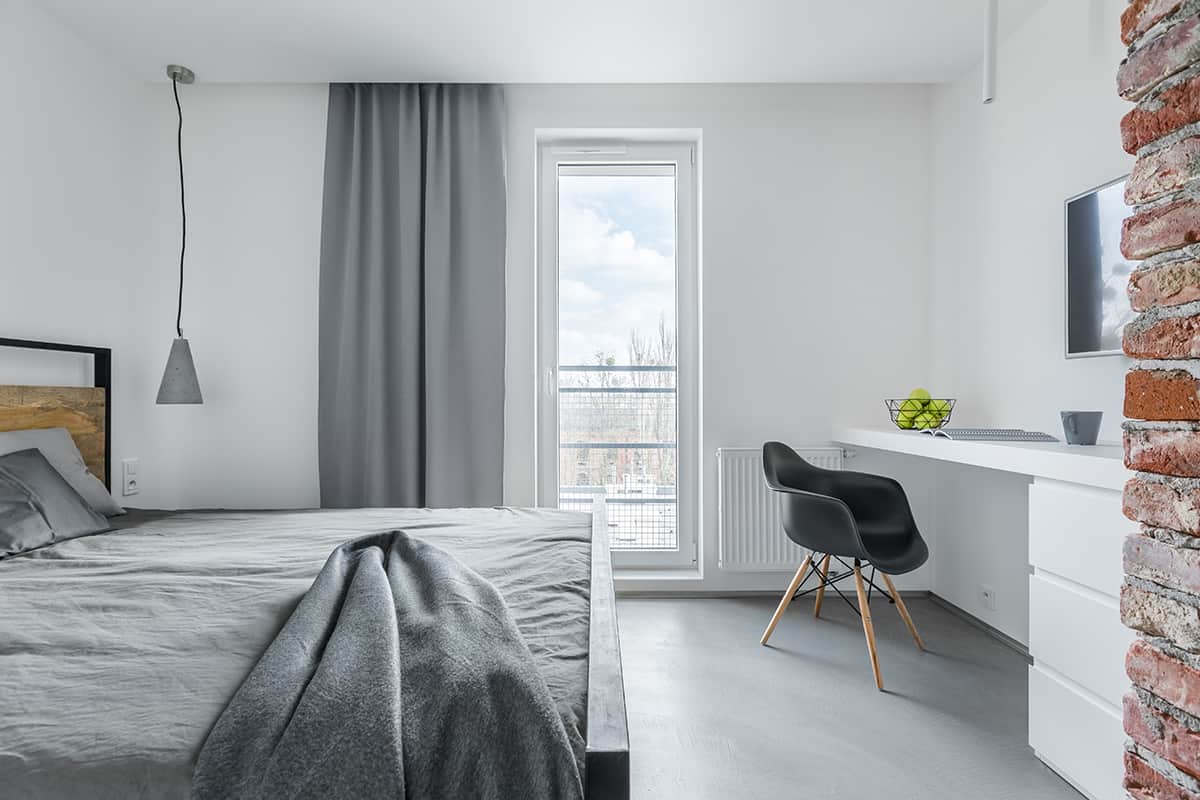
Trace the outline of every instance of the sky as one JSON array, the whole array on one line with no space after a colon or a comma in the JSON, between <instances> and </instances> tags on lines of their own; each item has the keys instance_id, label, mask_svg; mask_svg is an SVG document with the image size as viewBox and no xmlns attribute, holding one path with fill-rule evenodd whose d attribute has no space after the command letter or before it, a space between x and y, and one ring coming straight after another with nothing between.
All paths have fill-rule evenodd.
<instances>
[{"instance_id":1,"label":"sky","mask_svg":"<svg viewBox=\"0 0 1200 800\"><path fill-rule=\"evenodd\" d=\"M615 357L617 364L628 364L631 330L644 337L656 336L661 317L672 332L675 324L675 178L668 176L575 176L559 176L559 360L562 365L595 363L597 351Z\"/></svg>"}]
</instances>

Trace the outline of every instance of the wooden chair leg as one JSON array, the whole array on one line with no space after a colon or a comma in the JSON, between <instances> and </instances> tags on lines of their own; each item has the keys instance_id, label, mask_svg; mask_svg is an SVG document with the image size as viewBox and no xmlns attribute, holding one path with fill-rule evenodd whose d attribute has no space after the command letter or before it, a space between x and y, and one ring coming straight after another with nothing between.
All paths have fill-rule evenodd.
<instances>
[{"instance_id":1,"label":"wooden chair leg","mask_svg":"<svg viewBox=\"0 0 1200 800\"><path fill-rule=\"evenodd\" d=\"M791 602L795 593L803 580L806 573L812 562L812 555L808 554L795 574L760 640L760 645L766 645L776 626Z\"/></svg>"},{"instance_id":2,"label":"wooden chair leg","mask_svg":"<svg viewBox=\"0 0 1200 800\"><path fill-rule=\"evenodd\" d=\"M886 574L880 573L884 580L898 611L919 649L923 651L925 650L923 642L907 609L899 593L896 589L890 577Z\"/></svg>"},{"instance_id":3,"label":"wooden chair leg","mask_svg":"<svg viewBox=\"0 0 1200 800\"><path fill-rule=\"evenodd\" d=\"M825 580L827 579L831 558L831 554L826 554L819 570L819 574L821 579L821 583L816 592L813 614L815 618L819 618L821 608L825 591Z\"/></svg>"},{"instance_id":4,"label":"wooden chair leg","mask_svg":"<svg viewBox=\"0 0 1200 800\"><path fill-rule=\"evenodd\" d=\"M880 691L884 689L877 656L875 639L871 617L860 566L856 560L853 571L855 580L856 591L873 672L877 687Z\"/></svg>"}]
</instances>

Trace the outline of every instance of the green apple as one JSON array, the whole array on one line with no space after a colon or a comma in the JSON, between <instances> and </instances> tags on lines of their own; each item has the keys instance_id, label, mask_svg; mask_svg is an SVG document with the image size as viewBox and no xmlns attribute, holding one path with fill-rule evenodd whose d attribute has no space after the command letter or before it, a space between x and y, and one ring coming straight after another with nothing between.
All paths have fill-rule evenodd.
<instances>
[{"instance_id":1,"label":"green apple","mask_svg":"<svg viewBox=\"0 0 1200 800\"><path fill-rule=\"evenodd\" d=\"M902 429L912 429L914 426L914 417L906 417L902 414L899 414L896 420L896 425Z\"/></svg>"},{"instance_id":2,"label":"green apple","mask_svg":"<svg viewBox=\"0 0 1200 800\"><path fill-rule=\"evenodd\" d=\"M944 399L935 399L930 401L927 410L932 413L937 415L939 420L944 418L951 412L951 405L949 401Z\"/></svg>"},{"instance_id":3,"label":"green apple","mask_svg":"<svg viewBox=\"0 0 1200 800\"><path fill-rule=\"evenodd\" d=\"M924 404L918 400L912 399L903 400L899 405L899 413L914 416L921 412L924 408Z\"/></svg>"},{"instance_id":4,"label":"green apple","mask_svg":"<svg viewBox=\"0 0 1200 800\"><path fill-rule=\"evenodd\" d=\"M929 402L931 398L929 391L923 388L915 388L910 393L909 398L918 402L923 405Z\"/></svg>"},{"instance_id":5,"label":"green apple","mask_svg":"<svg viewBox=\"0 0 1200 800\"><path fill-rule=\"evenodd\" d=\"M935 415L925 410L914 421L915 426L921 429L925 429L937 427L939 420Z\"/></svg>"}]
</instances>

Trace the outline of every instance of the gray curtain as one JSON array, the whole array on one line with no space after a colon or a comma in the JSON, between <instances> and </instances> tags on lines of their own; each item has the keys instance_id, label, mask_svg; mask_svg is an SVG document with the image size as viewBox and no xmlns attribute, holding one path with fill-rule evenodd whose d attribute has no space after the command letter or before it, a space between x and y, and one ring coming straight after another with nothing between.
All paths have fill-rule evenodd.
<instances>
[{"instance_id":1,"label":"gray curtain","mask_svg":"<svg viewBox=\"0 0 1200 800\"><path fill-rule=\"evenodd\" d=\"M503 94L499 87L470 85L336 84L330 86L324 185L319 298L319 452L321 500L324 507L407 506L487 506L501 503L503 442L506 204Z\"/></svg>"}]
</instances>

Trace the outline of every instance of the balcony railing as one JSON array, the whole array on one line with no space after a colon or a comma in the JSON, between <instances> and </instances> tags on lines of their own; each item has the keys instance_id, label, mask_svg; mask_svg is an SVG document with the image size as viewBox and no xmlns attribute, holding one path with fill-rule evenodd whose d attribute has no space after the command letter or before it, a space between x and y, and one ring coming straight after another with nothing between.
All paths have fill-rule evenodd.
<instances>
[{"instance_id":1,"label":"balcony railing","mask_svg":"<svg viewBox=\"0 0 1200 800\"><path fill-rule=\"evenodd\" d=\"M559 505L565 509L588 510L597 494L605 497L613 549L633 550L672 550L678 548L677 521L676 367L668 366L567 365L559 367Z\"/></svg>"}]
</instances>

